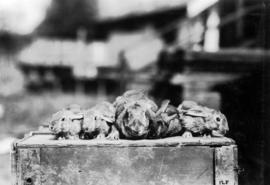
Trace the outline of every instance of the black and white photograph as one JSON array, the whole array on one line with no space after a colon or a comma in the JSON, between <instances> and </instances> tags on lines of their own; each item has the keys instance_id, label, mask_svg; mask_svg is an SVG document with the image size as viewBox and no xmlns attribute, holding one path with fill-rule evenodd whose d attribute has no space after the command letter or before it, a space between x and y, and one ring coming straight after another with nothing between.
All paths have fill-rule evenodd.
<instances>
[{"instance_id":1,"label":"black and white photograph","mask_svg":"<svg viewBox=\"0 0 270 185\"><path fill-rule=\"evenodd\" d=\"M0 185L270 185L270 0L0 0Z\"/></svg>"}]
</instances>

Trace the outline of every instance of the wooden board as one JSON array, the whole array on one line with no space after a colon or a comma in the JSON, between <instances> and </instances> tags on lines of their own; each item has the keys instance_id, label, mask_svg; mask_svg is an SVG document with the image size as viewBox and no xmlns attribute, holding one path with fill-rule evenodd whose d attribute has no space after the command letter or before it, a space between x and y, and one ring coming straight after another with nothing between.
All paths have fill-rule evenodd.
<instances>
[{"instance_id":1,"label":"wooden board","mask_svg":"<svg viewBox=\"0 0 270 185\"><path fill-rule=\"evenodd\" d=\"M141 140L115 140L113 141L104 139L104 140L100 139L86 140L54 140L54 135L50 134L41 134L37 133L39 134L34 134L30 135L22 140L21 140L16 143L16 147L22 148L41 147L67 147L90 146L98 146L133 147L138 147L147 146L158 147L171 146L178 147L187 145L190 146L228 146L234 144L234 142L232 139L223 137L221 138L214 138L200 137L186 138L178 136L176 137L171 137L163 139Z\"/></svg>"},{"instance_id":2,"label":"wooden board","mask_svg":"<svg viewBox=\"0 0 270 185\"><path fill-rule=\"evenodd\" d=\"M198 185L237 185L237 174L235 168L237 165L237 150L233 140L226 138L188 138L177 137L155 140L139 140L135 141L127 140L110 141L106 140L53 140L53 135L44 133L34 133L14 144L13 159L14 185L67 185L71 184L82 185L136 185L187 185L191 184Z\"/></svg>"},{"instance_id":3,"label":"wooden board","mask_svg":"<svg viewBox=\"0 0 270 185\"><path fill-rule=\"evenodd\" d=\"M180 148L168 147L155 147L151 148L139 147L128 147L124 148L106 147L65 148L41 148L38 156L35 150L19 149L20 158L19 161L19 169L21 176L19 176L20 184L24 184L28 182L33 182L33 184L51 185L58 184L72 185L99 184L105 185L109 184L116 185L128 185L169 184L182 185L197 184L212 185L214 180L213 169L213 148L207 147L184 147Z\"/></svg>"},{"instance_id":4,"label":"wooden board","mask_svg":"<svg viewBox=\"0 0 270 185\"><path fill-rule=\"evenodd\" d=\"M238 183L238 177L237 173L238 169L238 161L237 156L238 158L237 151L237 147L232 145L233 146L227 146L219 147L215 149L215 184L218 185L234 185Z\"/></svg>"}]
</instances>

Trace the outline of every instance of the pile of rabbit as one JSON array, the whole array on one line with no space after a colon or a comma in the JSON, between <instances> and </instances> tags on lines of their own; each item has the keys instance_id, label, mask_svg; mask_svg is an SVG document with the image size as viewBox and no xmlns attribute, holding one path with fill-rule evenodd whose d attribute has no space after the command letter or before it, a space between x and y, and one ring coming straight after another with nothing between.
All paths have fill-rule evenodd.
<instances>
[{"instance_id":1,"label":"pile of rabbit","mask_svg":"<svg viewBox=\"0 0 270 185\"><path fill-rule=\"evenodd\" d=\"M79 105L71 105L64 109L52 115L49 124L49 128L55 135L57 139L108 139L112 140L123 139L156 139L174 136L192 137L194 136L223 137L229 129L226 117L219 111L202 106L192 101L184 101L177 108L170 104L169 100L164 100L159 108L143 91L133 90L125 92L122 96L117 97L114 103L104 102L100 103L89 109L83 110Z\"/></svg>"}]
</instances>

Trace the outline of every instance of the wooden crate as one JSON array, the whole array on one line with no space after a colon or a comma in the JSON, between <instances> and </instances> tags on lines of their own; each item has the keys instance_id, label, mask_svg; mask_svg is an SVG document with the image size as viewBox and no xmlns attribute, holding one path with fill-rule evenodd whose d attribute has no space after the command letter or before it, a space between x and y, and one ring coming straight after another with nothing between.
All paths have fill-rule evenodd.
<instances>
[{"instance_id":1,"label":"wooden crate","mask_svg":"<svg viewBox=\"0 0 270 185\"><path fill-rule=\"evenodd\" d=\"M53 140L53 136L50 134L36 132L15 143L12 153L12 169L14 180L13 184L20 185L89 185L165 185L238 185L237 170L238 166L237 161L237 147L232 139L226 138L189 138L175 137L157 140L139 140L135 141L127 140L110 141L104 140Z\"/></svg>"}]
</instances>

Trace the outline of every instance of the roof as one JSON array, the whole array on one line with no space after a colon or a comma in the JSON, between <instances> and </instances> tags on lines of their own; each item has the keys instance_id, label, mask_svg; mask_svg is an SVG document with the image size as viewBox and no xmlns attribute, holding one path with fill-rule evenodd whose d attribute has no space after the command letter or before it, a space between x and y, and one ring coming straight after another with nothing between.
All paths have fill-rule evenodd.
<instances>
[{"instance_id":1,"label":"roof","mask_svg":"<svg viewBox=\"0 0 270 185\"><path fill-rule=\"evenodd\" d=\"M115 0L111 1L105 0L98 0L97 3L98 14L97 16L99 20L110 19L115 19L127 16L146 14L160 11L164 11L178 7L178 8L185 7L186 7L187 4L189 0L165 0L167 1L161 0Z\"/></svg>"}]
</instances>

